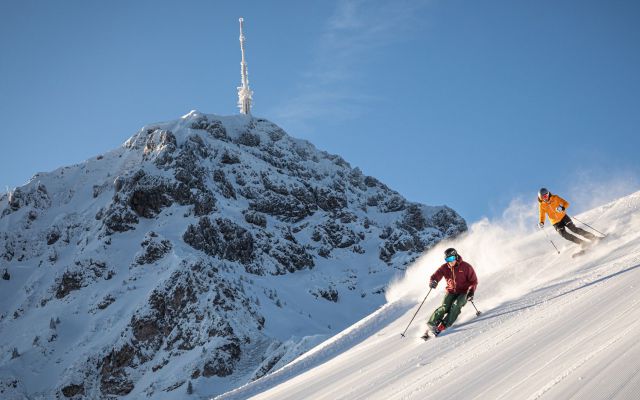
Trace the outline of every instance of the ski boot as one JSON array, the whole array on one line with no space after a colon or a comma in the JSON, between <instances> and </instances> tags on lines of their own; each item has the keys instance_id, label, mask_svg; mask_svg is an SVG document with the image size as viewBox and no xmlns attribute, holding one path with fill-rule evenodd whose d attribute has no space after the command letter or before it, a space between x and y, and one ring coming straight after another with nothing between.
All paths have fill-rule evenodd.
<instances>
[{"instance_id":1,"label":"ski boot","mask_svg":"<svg viewBox=\"0 0 640 400\"><path fill-rule=\"evenodd\" d=\"M442 322L440 322L442 321L438 322L434 325L428 323L427 325L427 329L426 330L421 338L424 340L428 340L430 338L434 338L436 337L446 328Z\"/></svg>"},{"instance_id":2,"label":"ski boot","mask_svg":"<svg viewBox=\"0 0 640 400\"><path fill-rule=\"evenodd\" d=\"M446 329L446 327L443 322L441 322L436 326L434 334L435 333L436 337L437 336Z\"/></svg>"}]
</instances>

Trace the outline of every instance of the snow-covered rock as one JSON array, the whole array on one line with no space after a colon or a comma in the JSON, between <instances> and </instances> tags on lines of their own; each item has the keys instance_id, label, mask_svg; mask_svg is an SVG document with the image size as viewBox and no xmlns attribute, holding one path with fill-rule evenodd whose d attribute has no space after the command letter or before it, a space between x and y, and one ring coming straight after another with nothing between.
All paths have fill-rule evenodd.
<instances>
[{"instance_id":1,"label":"snow-covered rock","mask_svg":"<svg viewBox=\"0 0 640 400\"><path fill-rule=\"evenodd\" d=\"M447 206L432 207L410 202L384 184L354 168L340 157L319 150L306 141L294 139L270 121L243 115L224 117L193 112L178 120L145 126L120 148L77 165L37 174L29 183L0 197L0 257L11 278L0 280L0 396L4 398L88 398L121 397L183 398L188 388L200 396L219 394L268 373L383 305L386 285L423 251L466 230L465 221Z\"/></svg>"}]
</instances>

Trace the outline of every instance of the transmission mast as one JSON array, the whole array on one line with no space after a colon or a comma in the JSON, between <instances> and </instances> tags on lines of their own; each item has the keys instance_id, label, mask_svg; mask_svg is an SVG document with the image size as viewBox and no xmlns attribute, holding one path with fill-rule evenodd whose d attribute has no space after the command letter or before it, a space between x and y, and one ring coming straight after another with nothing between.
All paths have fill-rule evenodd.
<instances>
[{"instance_id":1,"label":"transmission mast","mask_svg":"<svg viewBox=\"0 0 640 400\"><path fill-rule=\"evenodd\" d=\"M245 37L243 33L243 25L244 19L239 17L240 29L240 38L239 36L242 57L241 60L241 86L237 88L238 90L238 105L242 114L251 115L251 106L253 93L249 88L247 64L245 60Z\"/></svg>"}]
</instances>

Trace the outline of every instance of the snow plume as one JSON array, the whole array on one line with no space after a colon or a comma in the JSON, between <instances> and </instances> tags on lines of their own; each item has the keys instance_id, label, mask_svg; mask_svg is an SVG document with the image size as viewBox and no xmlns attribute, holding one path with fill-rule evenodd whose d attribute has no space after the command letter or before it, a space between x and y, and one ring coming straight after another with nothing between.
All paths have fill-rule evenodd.
<instances>
[{"instance_id":1,"label":"snow plume","mask_svg":"<svg viewBox=\"0 0 640 400\"><path fill-rule=\"evenodd\" d=\"M576 213L591 209L614 200L628 195L636 191L640 188L640 178L638 171L624 170L607 171L597 170L582 170L576 174L571 184L567 195L560 194L564 197L571 203L574 213Z\"/></svg>"},{"instance_id":2,"label":"snow plume","mask_svg":"<svg viewBox=\"0 0 640 400\"><path fill-rule=\"evenodd\" d=\"M390 284L386 296L389 302L398 301L421 302L428 290L429 278L443 262L443 251L450 246L456 248L465 261L473 265L479 279L478 293L485 308L496 306L521 294L523 290L535 288L543 274L522 270L533 268L541 263L544 256L556 253L554 245L562 252L573 246L557 234L547 219L544 231L535 233L538 219L537 200L534 196L525 198L521 197L514 199L500 217L495 219L484 218L472 224L467 232L453 240L441 242L432 248L408 268L404 276ZM599 206L638 190L640 181L636 173L615 171L604 173L583 170L573 181L573 185L565 192L559 194L570 202L569 214L577 225L584 228L583 221L602 231L616 232L618 222L602 221L602 212L587 212L588 216L579 213ZM440 301L445 285L441 281L434 293L430 294L431 301ZM547 280L549 274L561 271L545 271Z\"/></svg>"},{"instance_id":3,"label":"snow plume","mask_svg":"<svg viewBox=\"0 0 640 400\"><path fill-rule=\"evenodd\" d=\"M455 247L463 258L474 266L480 280L479 291L487 288L483 284L484 278L499 273L511 275L517 273L518 262L524 258L529 258L535 255L536 250L527 247L527 238L535 228L537 217L537 211L536 204L519 198L513 200L501 217L496 220L491 220L484 218L472 224L468 232L451 241L444 241L435 246L408 268L404 277L395 282L391 283L387 291L387 300L391 302L403 299L409 301L423 298L428 288L429 277L438 267L444 263L444 249L451 247ZM441 292L445 285L441 282L436 291ZM508 292L508 284L500 290ZM497 289L493 286L492 291Z\"/></svg>"}]
</instances>

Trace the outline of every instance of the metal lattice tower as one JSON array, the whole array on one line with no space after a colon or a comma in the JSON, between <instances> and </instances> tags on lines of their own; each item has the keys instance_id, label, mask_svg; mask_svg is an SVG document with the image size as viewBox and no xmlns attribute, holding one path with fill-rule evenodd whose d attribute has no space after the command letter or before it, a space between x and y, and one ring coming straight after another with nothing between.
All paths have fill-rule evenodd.
<instances>
[{"instance_id":1,"label":"metal lattice tower","mask_svg":"<svg viewBox=\"0 0 640 400\"><path fill-rule=\"evenodd\" d=\"M241 60L241 86L237 88L238 90L238 105L242 114L250 115L251 111L252 97L253 93L249 88L247 64L245 58L245 37L243 33L243 25L244 19L239 17L240 29L240 38L239 36L242 57Z\"/></svg>"}]
</instances>

